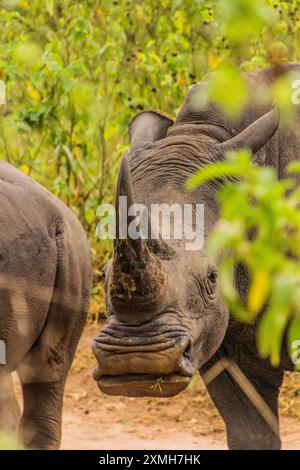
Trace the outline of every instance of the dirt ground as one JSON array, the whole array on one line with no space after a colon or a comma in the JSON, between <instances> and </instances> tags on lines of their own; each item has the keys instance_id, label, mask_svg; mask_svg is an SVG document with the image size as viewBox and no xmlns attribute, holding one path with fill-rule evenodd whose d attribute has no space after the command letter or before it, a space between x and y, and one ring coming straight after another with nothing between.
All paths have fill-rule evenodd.
<instances>
[{"instance_id":1,"label":"dirt ground","mask_svg":"<svg viewBox=\"0 0 300 470\"><path fill-rule=\"evenodd\" d=\"M79 346L75 360L67 383L64 404L62 449L103 449L107 450L120 449L138 449L142 450L159 449L226 449L225 427L209 397L200 378L196 377L187 389L179 395L169 399L112 397L102 394L92 379L91 375L95 362L90 350L90 343L99 331L99 325L87 325ZM281 398L281 430L283 442L283 448L300 450L300 374L290 374L286 377Z\"/></svg>"}]
</instances>

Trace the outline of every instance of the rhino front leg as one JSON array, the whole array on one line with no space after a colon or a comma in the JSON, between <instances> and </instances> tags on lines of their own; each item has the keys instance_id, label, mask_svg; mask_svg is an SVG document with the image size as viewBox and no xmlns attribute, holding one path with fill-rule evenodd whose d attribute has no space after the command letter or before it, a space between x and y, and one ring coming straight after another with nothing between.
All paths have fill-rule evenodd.
<instances>
[{"instance_id":1,"label":"rhino front leg","mask_svg":"<svg viewBox=\"0 0 300 470\"><path fill-rule=\"evenodd\" d=\"M20 415L20 409L17 401L15 395L14 389L10 372L4 371L0 371L0 429L15 431L19 423Z\"/></svg>"},{"instance_id":2,"label":"rhino front leg","mask_svg":"<svg viewBox=\"0 0 300 470\"><path fill-rule=\"evenodd\" d=\"M238 384L227 370L225 370L206 386L214 403L224 420L226 426L228 447L233 450L277 450L281 448L281 440L271 429L252 402L241 389ZM249 353L243 355L243 360L239 360L235 357L232 358L250 381L260 395L268 405L278 420L278 397L280 388L283 378L283 372L273 368L265 361L259 359ZM218 352L205 366L201 368L200 373L203 376L220 358L224 356L222 352Z\"/></svg>"}]
</instances>

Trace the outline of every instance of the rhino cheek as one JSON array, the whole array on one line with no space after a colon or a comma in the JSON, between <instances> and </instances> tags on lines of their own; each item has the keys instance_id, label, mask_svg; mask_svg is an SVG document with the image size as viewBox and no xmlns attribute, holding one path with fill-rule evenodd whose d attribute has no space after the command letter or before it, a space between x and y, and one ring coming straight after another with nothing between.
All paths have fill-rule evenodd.
<instances>
[{"instance_id":1,"label":"rhino cheek","mask_svg":"<svg viewBox=\"0 0 300 470\"><path fill-rule=\"evenodd\" d=\"M196 369L198 369L210 359L214 355L221 345L227 330L229 318L229 313L228 308L224 306L223 308L209 315L202 314L202 319L198 322L197 337L194 344L194 356L193 361Z\"/></svg>"}]
</instances>

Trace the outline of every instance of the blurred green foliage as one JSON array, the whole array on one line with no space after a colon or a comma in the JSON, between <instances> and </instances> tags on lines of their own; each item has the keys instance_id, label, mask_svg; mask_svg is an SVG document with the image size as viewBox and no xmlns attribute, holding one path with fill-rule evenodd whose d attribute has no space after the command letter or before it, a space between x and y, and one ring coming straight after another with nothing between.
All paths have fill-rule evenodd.
<instances>
[{"instance_id":1,"label":"blurred green foliage","mask_svg":"<svg viewBox=\"0 0 300 470\"><path fill-rule=\"evenodd\" d=\"M227 160L206 166L192 177L188 184L191 189L215 178L225 178L223 188L219 191L220 219L208 240L208 255L221 259L219 270L221 290L233 313L242 321L251 322L256 319L259 314L264 313L259 319L258 347L263 357L270 357L273 366L279 364L284 333L288 325L287 346L290 353L294 353L293 342L300 339L300 210L300 189L293 178L278 181L275 169L256 165L252 162L252 155L246 150L229 153ZM241 299L234 281L234 271L237 264L243 264L250 275L250 286L247 299ZM294 162L289 167L290 173L300 173L300 162ZM227 177L233 177L237 180L233 182L226 181Z\"/></svg>"},{"instance_id":2,"label":"blurred green foliage","mask_svg":"<svg viewBox=\"0 0 300 470\"><path fill-rule=\"evenodd\" d=\"M0 450L25 450L24 446L18 441L15 435L9 432L5 431L1 430L3 431L0 431Z\"/></svg>"},{"instance_id":3,"label":"blurred green foliage","mask_svg":"<svg viewBox=\"0 0 300 470\"><path fill-rule=\"evenodd\" d=\"M88 233L93 248L96 274L92 307L93 312L103 312L102 287L96 275L111 254L111 244L106 241L96 242L95 230L97 222L96 209L101 202L112 203L120 158L127 145L127 125L134 114L144 109L159 109L174 116L182 103L189 86L200 80L209 72L218 70L209 89L209 97L220 103L229 114L237 114L246 99L247 90L239 71L247 71L278 61L299 59L300 1L252 0L114 0L30 0L0 0L0 80L5 80L7 87L7 106L0 106L0 158L5 159L38 181L68 204L77 214ZM279 102L285 88L278 86L277 93Z\"/></svg>"}]
</instances>

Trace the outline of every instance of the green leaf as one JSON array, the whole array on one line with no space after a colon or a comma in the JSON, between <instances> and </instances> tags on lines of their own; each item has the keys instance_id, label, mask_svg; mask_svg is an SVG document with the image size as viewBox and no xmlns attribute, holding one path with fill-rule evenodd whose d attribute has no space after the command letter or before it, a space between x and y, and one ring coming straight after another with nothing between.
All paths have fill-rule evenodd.
<instances>
[{"instance_id":1,"label":"green leaf","mask_svg":"<svg viewBox=\"0 0 300 470\"><path fill-rule=\"evenodd\" d=\"M294 317L296 318L293 318L290 324L288 331L288 340L287 338L288 346L288 350L290 353L291 358L295 366L295 369L300 371L300 318L298 317Z\"/></svg>"},{"instance_id":2,"label":"green leaf","mask_svg":"<svg viewBox=\"0 0 300 470\"><path fill-rule=\"evenodd\" d=\"M233 176L237 177L242 175L242 172L240 168L231 164L227 162L219 162L214 164L210 164L204 167L197 172L188 179L186 183L186 187L188 190L192 190L201 185L211 180L218 178L222 178L226 176Z\"/></svg>"}]
</instances>

